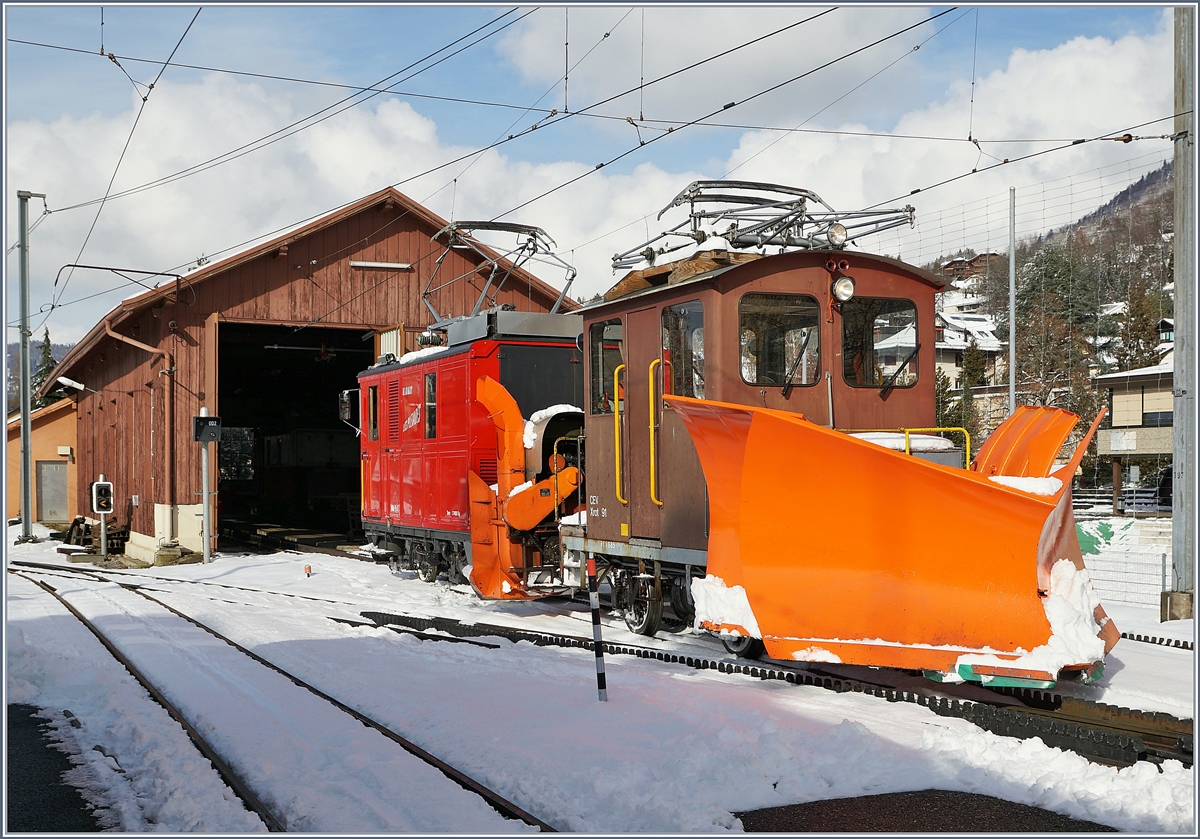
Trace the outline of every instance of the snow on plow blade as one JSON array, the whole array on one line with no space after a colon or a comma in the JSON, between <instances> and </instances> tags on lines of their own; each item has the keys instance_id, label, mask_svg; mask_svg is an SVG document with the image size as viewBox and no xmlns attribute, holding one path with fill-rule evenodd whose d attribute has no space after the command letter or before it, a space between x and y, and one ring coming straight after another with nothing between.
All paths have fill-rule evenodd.
<instances>
[{"instance_id":1,"label":"snow on plow blade","mask_svg":"<svg viewBox=\"0 0 1200 839\"><path fill-rule=\"evenodd\" d=\"M693 585L699 621L709 629L761 637L770 657L917 669L943 681L969 679L997 685L1051 686L1063 671L1082 671L1084 678L1096 678L1119 634L1098 603L1084 567L1071 510L1070 481L1104 412L1096 419L1068 464L1051 473L1054 458L1079 417L1055 408L1020 408L989 438L970 471L941 466L811 423L798 414L666 395L687 426L702 463L709 491L710 529L706 580Z\"/></svg>"}]
</instances>

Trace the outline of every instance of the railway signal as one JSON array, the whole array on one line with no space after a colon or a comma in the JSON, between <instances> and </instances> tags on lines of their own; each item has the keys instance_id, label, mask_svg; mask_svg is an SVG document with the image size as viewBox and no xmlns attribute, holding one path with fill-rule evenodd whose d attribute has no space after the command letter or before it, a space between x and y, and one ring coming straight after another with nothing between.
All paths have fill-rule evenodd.
<instances>
[{"instance_id":1,"label":"railway signal","mask_svg":"<svg viewBox=\"0 0 1200 839\"><path fill-rule=\"evenodd\" d=\"M102 562L107 564L107 516L114 512L114 492L112 482L105 480L105 475L101 473L98 480L91 485L90 490L92 511L100 517L100 541Z\"/></svg>"},{"instance_id":2,"label":"railway signal","mask_svg":"<svg viewBox=\"0 0 1200 839\"><path fill-rule=\"evenodd\" d=\"M93 513L103 515L114 513L113 486L111 482L103 480L101 475L101 480L94 482L91 487L91 500Z\"/></svg>"}]
</instances>

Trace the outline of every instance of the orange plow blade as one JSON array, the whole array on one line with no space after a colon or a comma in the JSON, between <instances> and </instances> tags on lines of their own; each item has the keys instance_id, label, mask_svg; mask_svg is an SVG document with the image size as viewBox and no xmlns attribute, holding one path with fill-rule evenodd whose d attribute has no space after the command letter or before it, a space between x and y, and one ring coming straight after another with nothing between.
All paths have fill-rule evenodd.
<instances>
[{"instance_id":1,"label":"orange plow blade","mask_svg":"<svg viewBox=\"0 0 1200 839\"><path fill-rule=\"evenodd\" d=\"M1103 614L1082 564L1070 502L1070 480L1099 418L1067 466L1050 475L1053 458L1078 418L1054 408L1017 413L994 433L1002 436L980 453L994 474L944 467L819 426L794 413L666 396L686 424L702 462L709 491L710 531L706 580L692 587L699 620L710 629L745 632L761 637L770 657L916 669L946 680L973 679L996 685L1050 686L1065 668L1097 677L1116 630Z\"/></svg>"}]
</instances>

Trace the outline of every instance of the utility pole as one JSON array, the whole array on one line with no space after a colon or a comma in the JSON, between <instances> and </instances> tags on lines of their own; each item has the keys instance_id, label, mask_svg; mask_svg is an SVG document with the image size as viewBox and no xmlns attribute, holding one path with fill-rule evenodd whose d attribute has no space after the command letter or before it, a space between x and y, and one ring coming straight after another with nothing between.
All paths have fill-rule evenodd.
<instances>
[{"instance_id":1,"label":"utility pole","mask_svg":"<svg viewBox=\"0 0 1200 839\"><path fill-rule=\"evenodd\" d=\"M1195 9L1190 7L1176 7L1174 11L1174 139L1174 167L1175 197L1173 242L1174 250L1175 318L1172 497L1172 553L1175 572L1173 590L1162 594L1161 620L1192 618L1193 614L1196 504L1196 416L1195 412L1196 378L1195 349L1196 331L1195 120Z\"/></svg>"},{"instance_id":2,"label":"utility pole","mask_svg":"<svg viewBox=\"0 0 1200 839\"><path fill-rule=\"evenodd\" d=\"M1016 401L1016 348L1015 331L1016 309L1016 265L1015 236L1016 214L1015 187L1010 187L1010 218L1009 241L1009 309L1009 407L1010 415L1015 413Z\"/></svg>"},{"instance_id":3,"label":"utility pole","mask_svg":"<svg viewBox=\"0 0 1200 839\"><path fill-rule=\"evenodd\" d=\"M32 520L34 516L32 497L31 398L29 302L28 209L28 198L46 196L22 190L17 192L19 236L20 332L19 354L20 380L21 494L21 512L22 532L16 543L36 541L32 534Z\"/></svg>"}]
</instances>

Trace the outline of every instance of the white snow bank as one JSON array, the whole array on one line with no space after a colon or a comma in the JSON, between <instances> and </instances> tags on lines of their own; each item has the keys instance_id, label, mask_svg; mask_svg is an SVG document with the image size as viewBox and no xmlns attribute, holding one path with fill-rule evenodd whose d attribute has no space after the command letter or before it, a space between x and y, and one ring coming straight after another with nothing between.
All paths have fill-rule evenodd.
<instances>
[{"instance_id":1,"label":"white snow bank","mask_svg":"<svg viewBox=\"0 0 1200 839\"><path fill-rule=\"evenodd\" d=\"M1052 566L1050 592L1042 602L1052 633L1047 643L1013 660L1005 660L993 655L965 655L958 658L957 665L988 665L1042 671L1055 674L1066 665L1087 663L1102 660L1104 655L1104 641L1097 636L1100 628L1093 617L1097 600L1087 571L1079 571L1070 559L1060 559Z\"/></svg>"},{"instance_id":2,"label":"white snow bank","mask_svg":"<svg viewBox=\"0 0 1200 839\"><path fill-rule=\"evenodd\" d=\"M61 743L75 765L66 778L97 810L98 821L106 829L132 832L215 833L266 832L265 825L239 801L180 727L74 617L51 596L20 577L7 576L6 679L7 702L29 704L45 709L40 716L49 719L53 738Z\"/></svg>"},{"instance_id":3,"label":"white snow bank","mask_svg":"<svg viewBox=\"0 0 1200 839\"><path fill-rule=\"evenodd\" d=\"M948 439L932 435L916 434L909 434L909 450L915 452L929 452L952 451L955 447L954 442ZM895 432L857 432L849 435L858 439L876 444L895 451L905 451L905 439L904 434Z\"/></svg>"},{"instance_id":4,"label":"white snow bank","mask_svg":"<svg viewBox=\"0 0 1200 839\"><path fill-rule=\"evenodd\" d=\"M841 663L841 658L829 651L820 647L812 646L803 650L796 651L792 655L793 660L809 662Z\"/></svg>"},{"instance_id":5,"label":"white snow bank","mask_svg":"<svg viewBox=\"0 0 1200 839\"><path fill-rule=\"evenodd\" d=\"M400 364L405 365L451 351L452 347L442 346L432 346L409 352L403 354L398 360Z\"/></svg>"},{"instance_id":6,"label":"white snow bank","mask_svg":"<svg viewBox=\"0 0 1200 839\"><path fill-rule=\"evenodd\" d=\"M587 513L586 509L582 509L574 514L562 518L560 523L567 525L581 525L587 523Z\"/></svg>"},{"instance_id":7,"label":"white snow bank","mask_svg":"<svg viewBox=\"0 0 1200 839\"><path fill-rule=\"evenodd\" d=\"M575 406L567 404L559 404L537 411L525 422L523 436L524 449L532 449L545 425L551 418L560 413L582 413L581 409ZM541 424L542 428L537 427Z\"/></svg>"},{"instance_id":8,"label":"white snow bank","mask_svg":"<svg viewBox=\"0 0 1200 839\"><path fill-rule=\"evenodd\" d=\"M533 486L533 481L526 481L512 489L508 496L510 499Z\"/></svg>"},{"instance_id":9,"label":"white snow bank","mask_svg":"<svg viewBox=\"0 0 1200 839\"><path fill-rule=\"evenodd\" d=\"M697 629L703 620L715 625L729 624L743 627L753 638L761 638L761 632L748 601L744 587L740 586L727 587L723 579L710 575L702 579L696 578L691 581L691 591L695 606L695 618L694 625Z\"/></svg>"},{"instance_id":10,"label":"white snow bank","mask_svg":"<svg viewBox=\"0 0 1200 839\"><path fill-rule=\"evenodd\" d=\"M1058 493L1062 486L1061 480L1053 477L1020 477L997 475L989 476L990 481L1031 494L1043 496L1052 496Z\"/></svg>"}]
</instances>

